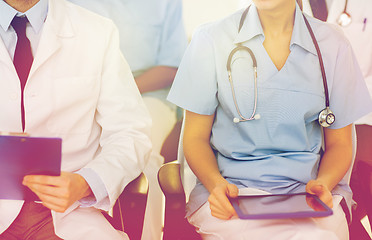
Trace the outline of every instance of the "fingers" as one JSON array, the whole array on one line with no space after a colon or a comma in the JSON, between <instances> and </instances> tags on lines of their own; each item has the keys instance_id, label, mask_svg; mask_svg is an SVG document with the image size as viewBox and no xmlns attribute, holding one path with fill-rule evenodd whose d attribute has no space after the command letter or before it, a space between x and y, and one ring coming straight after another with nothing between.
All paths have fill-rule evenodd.
<instances>
[{"instance_id":1,"label":"fingers","mask_svg":"<svg viewBox=\"0 0 372 240\"><path fill-rule=\"evenodd\" d=\"M316 211L320 211L324 210L324 207L322 205L321 206L317 200L310 196L306 196L306 201L309 206Z\"/></svg>"},{"instance_id":2,"label":"fingers","mask_svg":"<svg viewBox=\"0 0 372 240\"><path fill-rule=\"evenodd\" d=\"M322 200L328 207L333 208L333 199L332 195L329 191L327 192L326 192L319 196L320 200Z\"/></svg>"},{"instance_id":3,"label":"fingers","mask_svg":"<svg viewBox=\"0 0 372 240\"><path fill-rule=\"evenodd\" d=\"M227 192L229 197L234 198L238 196L239 191L236 185L232 184L228 184L227 187L228 188L228 192Z\"/></svg>"},{"instance_id":4,"label":"fingers","mask_svg":"<svg viewBox=\"0 0 372 240\"><path fill-rule=\"evenodd\" d=\"M57 212L64 212L71 204L68 190L65 188L58 187L46 185L37 184L33 183L29 183L25 185L37 195L42 202L42 204L48 208Z\"/></svg>"},{"instance_id":5,"label":"fingers","mask_svg":"<svg viewBox=\"0 0 372 240\"><path fill-rule=\"evenodd\" d=\"M68 189L60 187L58 187L47 185L38 184L32 183L26 183L28 184L24 184L28 187L34 192L39 194L52 196L57 198L62 199L69 198L69 193Z\"/></svg>"},{"instance_id":6,"label":"fingers","mask_svg":"<svg viewBox=\"0 0 372 240\"><path fill-rule=\"evenodd\" d=\"M62 172L60 176L29 175L24 177L23 184L29 188L38 196L43 203L43 205L55 211L59 212L63 212L75 202L86 196L90 196L91 191L89 186L82 176L74 173L66 173Z\"/></svg>"},{"instance_id":7,"label":"fingers","mask_svg":"<svg viewBox=\"0 0 372 240\"><path fill-rule=\"evenodd\" d=\"M62 212L62 213L66 211L70 205L70 202L65 198L59 198L54 196L43 194L39 192L33 192L39 197L42 202L43 205L48 208L54 211L58 212Z\"/></svg>"},{"instance_id":8,"label":"fingers","mask_svg":"<svg viewBox=\"0 0 372 240\"><path fill-rule=\"evenodd\" d=\"M232 184L225 184L227 185L220 186L215 188L210 195L208 199L208 200L210 204L211 212L212 216L225 220L230 219L231 217L236 215L235 209L232 206L228 198L229 197L236 197L238 194L238 190L236 186Z\"/></svg>"},{"instance_id":9,"label":"fingers","mask_svg":"<svg viewBox=\"0 0 372 240\"><path fill-rule=\"evenodd\" d=\"M39 184L53 186L61 186L65 183L65 179L63 177L57 176L36 175L35 175L28 175L24 177L23 182L24 185L31 184Z\"/></svg>"},{"instance_id":10,"label":"fingers","mask_svg":"<svg viewBox=\"0 0 372 240\"><path fill-rule=\"evenodd\" d=\"M329 207L332 208L333 206L333 199L332 195L327 186L322 183L322 182L315 180L310 180L306 186L306 192L316 195L317 197Z\"/></svg>"}]
</instances>

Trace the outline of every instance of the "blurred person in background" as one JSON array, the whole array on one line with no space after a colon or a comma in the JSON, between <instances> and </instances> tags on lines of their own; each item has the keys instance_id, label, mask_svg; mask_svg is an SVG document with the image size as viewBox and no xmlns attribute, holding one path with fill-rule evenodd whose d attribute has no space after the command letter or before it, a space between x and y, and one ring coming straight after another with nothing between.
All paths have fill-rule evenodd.
<instances>
[{"instance_id":1,"label":"blurred person in background","mask_svg":"<svg viewBox=\"0 0 372 240\"><path fill-rule=\"evenodd\" d=\"M182 113L177 115L176 106L167 101L166 98L187 44L187 40L182 17L182 0L159 0L155 1L149 0L69 0L100 15L113 20L119 30L121 51L128 62L136 82L153 121L152 134L153 151L144 172L149 181L149 196L146 209L142 239L157 240L161 238L163 224L164 198L157 180L157 173L165 158L159 153L163 150L164 155L171 151L175 152L178 145L178 134L174 134L175 140L168 141L169 145L163 147L163 143L174 127L177 120L181 118ZM175 130L177 133L181 125L179 121ZM174 152L171 158L177 159Z\"/></svg>"}]
</instances>

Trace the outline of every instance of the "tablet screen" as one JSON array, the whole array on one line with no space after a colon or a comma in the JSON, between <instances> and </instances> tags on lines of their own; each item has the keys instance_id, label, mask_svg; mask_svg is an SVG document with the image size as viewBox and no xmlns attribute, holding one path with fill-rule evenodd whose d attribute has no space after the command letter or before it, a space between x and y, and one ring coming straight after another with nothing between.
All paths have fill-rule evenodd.
<instances>
[{"instance_id":1,"label":"tablet screen","mask_svg":"<svg viewBox=\"0 0 372 240\"><path fill-rule=\"evenodd\" d=\"M230 200L238 215L242 219L266 219L289 218L322 217L332 215L332 210L317 197L317 196L306 193L297 193L295 194L285 194L263 195L240 196Z\"/></svg>"}]
</instances>

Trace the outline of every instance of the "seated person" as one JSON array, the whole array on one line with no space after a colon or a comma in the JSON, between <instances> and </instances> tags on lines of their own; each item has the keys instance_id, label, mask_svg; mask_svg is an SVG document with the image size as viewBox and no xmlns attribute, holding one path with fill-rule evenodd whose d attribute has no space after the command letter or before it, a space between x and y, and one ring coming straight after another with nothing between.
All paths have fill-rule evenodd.
<instances>
[{"instance_id":1,"label":"seated person","mask_svg":"<svg viewBox=\"0 0 372 240\"><path fill-rule=\"evenodd\" d=\"M62 171L60 176L29 175L24 177L23 184L28 187L41 199L41 203L15 200L0 200L0 239L79 239L128 239L127 234L115 230L103 216L101 210L108 211L113 205L125 186L142 172L148 159L151 149L150 133L151 121L128 65L120 52L118 31L111 21L63 0L38 0L34 1L9 0L0 2L0 92L0 130L7 132L26 132L32 136L53 137L62 137Z\"/></svg>"},{"instance_id":2,"label":"seated person","mask_svg":"<svg viewBox=\"0 0 372 240\"><path fill-rule=\"evenodd\" d=\"M351 192L348 183L341 181L350 167L352 159L352 124L355 120L372 111L372 103L356 60L349 43L338 28L305 15L301 12L301 1L289 0L277 0L267 1L253 0L253 4L245 10L241 10L222 20L201 26L195 33L182 61L169 95L167 99L186 110L183 148L188 164L200 181L192 191L187 207L188 220L196 227L203 239L329 239L348 239L347 215L349 211L344 212L341 202L346 202L350 208ZM322 218L259 220L239 220L227 197L236 197L240 190L248 194L263 193L283 193L308 192L316 195L334 211L333 215ZM324 132L325 152L321 156L322 128Z\"/></svg>"},{"instance_id":3,"label":"seated person","mask_svg":"<svg viewBox=\"0 0 372 240\"><path fill-rule=\"evenodd\" d=\"M176 106L167 101L166 98L187 44L187 40L182 19L182 0L159 0L155 1L149 0L111 0L107 1L97 0L68 0L114 21L119 30L120 40L120 47L131 69L138 87L152 118L151 138L153 147L149 162L144 171L149 181L149 194L146 209L142 240L160 240L162 232L164 208L164 198L157 180L157 172L165 160L160 153L164 142L176 122ZM169 144L163 147L163 153L167 153L178 146ZM179 141L171 141L175 144Z\"/></svg>"}]
</instances>

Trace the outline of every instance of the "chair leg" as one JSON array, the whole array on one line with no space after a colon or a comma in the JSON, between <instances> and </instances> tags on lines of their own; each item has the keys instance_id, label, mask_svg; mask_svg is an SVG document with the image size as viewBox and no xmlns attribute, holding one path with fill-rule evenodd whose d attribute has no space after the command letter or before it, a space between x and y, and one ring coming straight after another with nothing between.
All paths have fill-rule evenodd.
<instances>
[{"instance_id":1,"label":"chair leg","mask_svg":"<svg viewBox=\"0 0 372 240\"><path fill-rule=\"evenodd\" d=\"M356 220L353 220L349 228L350 236L350 240L371 240L371 238L369 236L369 235L366 230L362 224L359 219L354 219Z\"/></svg>"},{"instance_id":2,"label":"chair leg","mask_svg":"<svg viewBox=\"0 0 372 240\"><path fill-rule=\"evenodd\" d=\"M351 179L350 185L354 195L353 198L357 203L357 207L353 211L352 222L349 229L350 233L350 240L371 240L366 230L360 221L363 217L367 215L370 221L372 218L372 213L371 200L372 202L371 193L371 177L372 167L367 163L360 160L356 162Z\"/></svg>"}]
</instances>

